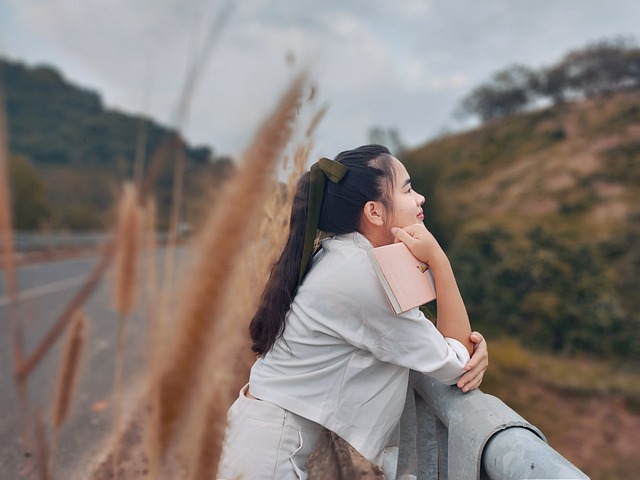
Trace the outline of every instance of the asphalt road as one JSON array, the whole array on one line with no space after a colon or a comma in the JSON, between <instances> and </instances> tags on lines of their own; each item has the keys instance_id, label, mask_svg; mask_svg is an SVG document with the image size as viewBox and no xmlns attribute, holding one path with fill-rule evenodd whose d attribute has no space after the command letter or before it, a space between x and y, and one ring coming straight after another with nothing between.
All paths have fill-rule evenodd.
<instances>
[{"instance_id":1,"label":"asphalt road","mask_svg":"<svg viewBox=\"0 0 640 480\"><path fill-rule=\"evenodd\" d=\"M89 320L89 328L80 377L69 418L60 431L56 444L55 479L83 478L80 474L105 445L113 431L113 395L118 316L112 306L111 284L112 272L108 272L85 304L84 311ZM52 405L61 349L65 341L64 334L30 376L28 382L28 412L26 419L31 440L25 447L22 442L22 425L16 387L13 378L12 352L13 348L10 321L10 307L7 294L4 271L0 269L0 480L12 480L34 478L34 454L33 437L36 410L40 410L50 425ZM25 350L28 355L42 338L86 279L98 260L94 255L72 259L22 266L17 272L19 295L15 308L25 334ZM146 369L147 307L140 299L127 321L127 342L124 373L125 391L125 411L141 388L141 379ZM176 257L179 271L186 261L187 250L183 247L178 249ZM162 250L157 252L159 273L164 254Z\"/></svg>"}]
</instances>

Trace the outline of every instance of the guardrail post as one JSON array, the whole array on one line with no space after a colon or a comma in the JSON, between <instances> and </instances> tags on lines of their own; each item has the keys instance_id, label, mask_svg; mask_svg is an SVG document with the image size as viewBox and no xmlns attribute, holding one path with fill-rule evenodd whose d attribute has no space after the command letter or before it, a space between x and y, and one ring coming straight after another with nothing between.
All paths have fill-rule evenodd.
<instances>
[{"instance_id":1,"label":"guardrail post","mask_svg":"<svg viewBox=\"0 0 640 480\"><path fill-rule=\"evenodd\" d=\"M416 478L418 461L417 451L417 438L418 434L415 393L410 384L408 388L404 410L400 422L399 449L397 469L397 479L411 479Z\"/></svg>"}]
</instances>

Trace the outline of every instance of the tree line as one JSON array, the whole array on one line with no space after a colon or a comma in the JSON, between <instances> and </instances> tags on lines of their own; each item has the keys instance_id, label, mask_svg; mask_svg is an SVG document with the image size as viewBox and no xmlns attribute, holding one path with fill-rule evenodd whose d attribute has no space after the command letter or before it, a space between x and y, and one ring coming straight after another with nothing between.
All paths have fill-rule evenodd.
<instances>
[{"instance_id":1,"label":"tree line","mask_svg":"<svg viewBox=\"0 0 640 480\"><path fill-rule=\"evenodd\" d=\"M543 104L559 105L567 101L605 95L624 90L636 89L640 87L640 49L634 39L626 37L604 39L589 44L585 47L568 52L561 60L550 66L535 70L521 64L515 64L495 73L490 80L476 87L463 99L457 112L458 116L477 116L484 122L513 115Z\"/></svg>"},{"instance_id":2,"label":"tree line","mask_svg":"<svg viewBox=\"0 0 640 480\"><path fill-rule=\"evenodd\" d=\"M48 66L29 67L21 63L0 58L0 83L5 93L5 108L7 120L13 227L19 229L33 230L42 228L99 229L109 224L110 209L113 204L114 194L122 180L133 176L134 160L140 147L147 162L165 144L174 143L182 145L186 169L185 180L200 179L200 187L190 184L186 197L204 197L208 179L214 187L233 170L233 159L218 155L207 145L193 146L182 141L179 132L140 115L131 115L105 107L98 93L69 83L56 69ZM157 174L155 185L161 225L167 222L173 182L173 165L176 155L172 155Z\"/></svg>"}]
</instances>

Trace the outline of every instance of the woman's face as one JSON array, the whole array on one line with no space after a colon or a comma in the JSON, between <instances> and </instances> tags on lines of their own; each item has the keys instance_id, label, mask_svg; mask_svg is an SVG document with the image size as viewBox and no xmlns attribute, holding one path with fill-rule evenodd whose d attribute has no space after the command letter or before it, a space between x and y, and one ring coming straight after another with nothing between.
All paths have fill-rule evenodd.
<instances>
[{"instance_id":1,"label":"woman's face","mask_svg":"<svg viewBox=\"0 0 640 480\"><path fill-rule=\"evenodd\" d=\"M392 213L391 226L395 226L403 228L412 224L423 222L424 216L422 206L426 198L421 195L411 188L411 180L407 171L403 164L398 160L393 157L393 167L395 174L395 180L391 197L392 205Z\"/></svg>"}]
</instances>

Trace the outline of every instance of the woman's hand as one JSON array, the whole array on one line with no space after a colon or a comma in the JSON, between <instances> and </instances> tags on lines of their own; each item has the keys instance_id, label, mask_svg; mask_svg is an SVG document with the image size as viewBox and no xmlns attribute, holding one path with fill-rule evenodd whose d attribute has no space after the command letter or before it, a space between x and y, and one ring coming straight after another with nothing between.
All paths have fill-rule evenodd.
<instances>
[{"instance_id":1,"label":"woman's hand","mask_svg":"<svg viewBox=\"0 0 640 480\"><path fill-rule=\"evenodd\" d=\"M472 332L470 338L473 343L473 354L471 358L465 366L466 373L457 381L457 386L465 392L478 388L482 382L483 376L489 364L487 343L482 335L477 332Z\"/></svg>"},{"instance_id":2,"label":"woman's hand","mask_svg":"<svg viewBox=\"0 0 640 480\"><path fill-rule=\"evenodd\" d=\"M439 244L435 238L422 223L413 224L401 229L396 227L392 228L391 231L395 238L396 243L402 240L416 258L425 263L435 271L437 266L436 264L441 261L448 261L447 257Z\"/></svg>"}]
</instances>

